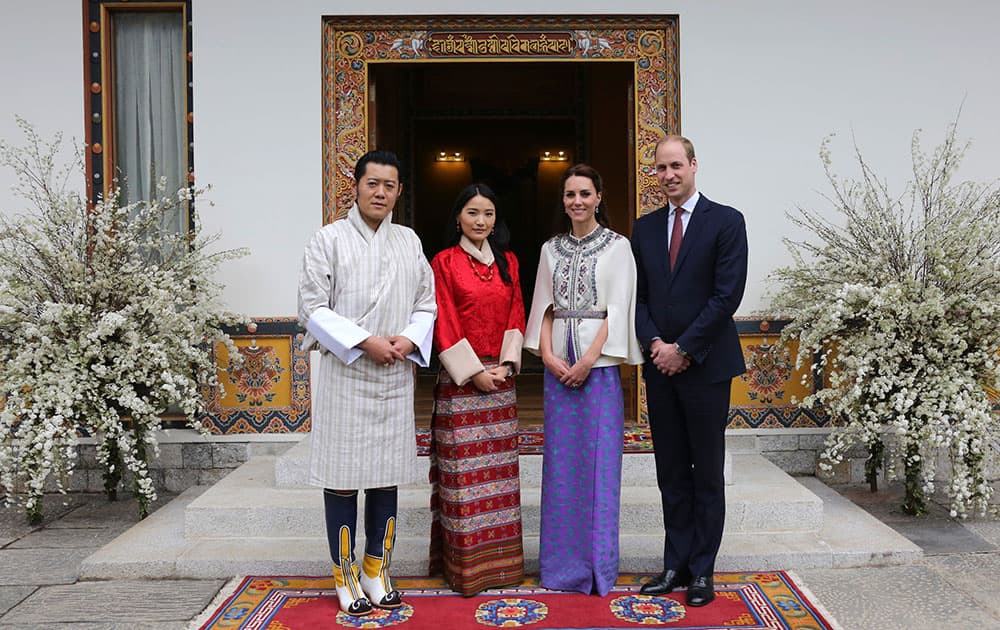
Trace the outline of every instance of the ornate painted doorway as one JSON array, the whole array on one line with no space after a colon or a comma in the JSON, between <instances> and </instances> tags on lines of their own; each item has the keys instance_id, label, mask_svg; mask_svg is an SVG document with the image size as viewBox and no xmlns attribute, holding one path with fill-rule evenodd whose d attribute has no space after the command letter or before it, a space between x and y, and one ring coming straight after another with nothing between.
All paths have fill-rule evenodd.
<instances>
[{"instance_id":1,"label":"ornate painted doorway","mask_svg":"<svg viewBox=\"0 0 1000 630\"><path fill-rule=\"evenodd\" d=\"M352 172L355 161L371 147L393 148L403 159L408 190L397 218L417 229L432 256L437 235L430 226L440 221L434 210L442 205L433 195L451 175L422 168L435 160L430 149L453 150L456 137L469 138L485 127L522 152L516 155L494 150L488 164L466 162L464 177L483 178L478 173L499 173L515 189L532 188L513 205L536 204L516 219L528 236L523 252L516 251L523 264L522 279L535 276L532 255L547 235L548 225L534 227L530 220L550 208L537 200L568 163L546 160L546 145L554 158L561 149L567 160L591 162L606 178L605 187L617 200L613 228L628 235L636 213L662 205L651 171L653 161L652 148L660 133L679 131L677 17L658 16L402 17L329 17L324 19L323 110L323 223L343 217L353 201ZM523 414L541 413L540 384L519 381L519 401ZM623 370L628 418L640 419L639 388L635 369ZM461 88L486 84L478 108L468 106ZM453 97L427 98L423 107L409 106L421 93L440 94L454 88ZM456 128L464 131L437 147L430 138L445 138ZM418 417L430 416L419 404L428 397L418 389ZM497 100L487 105L490 85ZM530 282L524 297L530 300Z\"/></svg>"}]
</instances>

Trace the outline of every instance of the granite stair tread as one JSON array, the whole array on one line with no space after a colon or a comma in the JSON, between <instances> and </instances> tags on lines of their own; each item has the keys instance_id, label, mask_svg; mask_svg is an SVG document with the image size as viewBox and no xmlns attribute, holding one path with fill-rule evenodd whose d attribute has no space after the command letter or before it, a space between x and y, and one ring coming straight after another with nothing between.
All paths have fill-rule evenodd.
<instances>
[{"instance_id":1,"label":"granite stair tread","mask_svg":"<svg viewBox=\"0 0 1000 630\"><path fill-rule=\"evenodd\" d=\"M326 575L330 564L322 517L322 495L316 488L278 486L283 466L303 463L299 454L255 457L212 487L192 488L91 555L81 564L81 577L92 579L182 578L228 577L235 575ZM717 565L718 570L757 570L865 566L911 563L921 556L921 549L814 478L793 479L757 453L749 443L733 451L731 472L733 483L727 487L727 527ZM663 540L659 496L654 480L634 478L652 468L651 454L625 455L620 548L622 572L657 572ZM427 569L429 484L401 487L399 532L393 561L396 575L426 575ZM538 572L538 545L539 461L522 456L522 498L526 571ZM363 548L363 536L359 536L358 549Z\"/></svg>"}]
</instances>

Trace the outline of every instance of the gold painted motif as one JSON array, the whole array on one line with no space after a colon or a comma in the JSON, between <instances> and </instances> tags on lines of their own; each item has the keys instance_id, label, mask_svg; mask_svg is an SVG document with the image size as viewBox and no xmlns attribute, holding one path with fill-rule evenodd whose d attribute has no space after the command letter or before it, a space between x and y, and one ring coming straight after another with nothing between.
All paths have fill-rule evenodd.
<instances>
[{"instance_id":1,"label":"gold painted motif","mask_svg":"<svg viewBox=\"0 0 1000 630\"><path fill-rule=\"evenodd\" d=\"M771 406L794 405L793 401L800 401L813 392L812 379L808 364L795 368L795 355L798 346L797 342L787 345L781 343L778 337L765 335L741 335L740 339L748 371L736 379L733 384L731 404L735 406Z\"/></svg>"},{"instance_id":2,"label":"gold painted motif","mask_svg":"<svg viewBox=\"0 0 1000 630\"><path fill-rule=\"evenodd\" d=\"M287 407L292 401L291 380L288 372L291 361L290 337L286 336L257 337L237 338L233 340L243 359L242 364L232 360L226 347L220 343L216 346L217 364L220 368L218 377L225 387L225 394L220 401L221 406L232 408L250 408L268 406Z\"/></svg>"}]
</instances>

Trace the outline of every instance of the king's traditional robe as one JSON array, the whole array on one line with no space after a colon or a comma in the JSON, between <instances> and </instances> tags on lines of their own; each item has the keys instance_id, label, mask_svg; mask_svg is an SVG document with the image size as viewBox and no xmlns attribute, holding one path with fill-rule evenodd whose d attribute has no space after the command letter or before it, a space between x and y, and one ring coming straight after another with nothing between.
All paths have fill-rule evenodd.
<instances>
[{"instance_id":1,"label":"king's traditional robe","mask_svg":"<svg viewBox=\"0 0 1000 630\"><path fill-rule=\"evenodd\" d=\"M306 350L317 346L321 350L318 380L313 383L312 449L310 459L309 484L336 489L374 488L412 483L418 480L414 412L414 370L410 361L426 367L429 361L436 308L432 273L417 236L410 228L392 223L391 213L375 231L368 226L355 205L346 218L319 229L305 249L299 284L299 321L308 330L302 345ZM403 334L415 344L416 350L406 360L387 366L374 362L357 345L372 335L388 337Z\"/></svg>"}]
</instances>

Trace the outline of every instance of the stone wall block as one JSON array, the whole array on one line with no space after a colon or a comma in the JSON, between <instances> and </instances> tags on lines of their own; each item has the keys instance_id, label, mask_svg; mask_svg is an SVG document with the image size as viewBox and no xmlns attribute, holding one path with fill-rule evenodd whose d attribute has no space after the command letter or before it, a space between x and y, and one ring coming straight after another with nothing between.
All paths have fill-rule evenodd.
<instances>
[{"instance_id":1,"label":"stone wall block","mask_svg":"<svg viewBox=\"0 0 1000 630\"><path fill-rule=\"evenodd\" d=\"M198 471L198 485L213 485L219 481L231 472L231 469L207 469Z\"/></svg>"},{"instance_id":2,"label":"stone wall block","mask_svg":"<svg viewBox=\"0 0 1000 630\"><path fill-rule=\"evenodd\" d=\"M843 461L832 466L830 470L826 470L817 466L816 475L819 479L829 484L846 484L851 482L851 461Z\"/></svg>"},{"instance_id":3,"label":"stone wall block","mask_svg":"<svg viewBox=\"0 0 1000 630\"><path fill-rule=\"evenodd\" d=\"M799 436L795 435L782 435L766 436L762 435L757 437L761 453L766 454L771 451L794 451L798 449L799 445Z\"/></svg>"},{"instance_id":4,"label":"stone wall block","mask_svg":"<svg viewBox=\"0 0 1000 630\"><path fill-rule=\"evenodd\" d=\"M820 451L824 450L825 446L826 434L809 434L798 436L798 445L800 449L807 450L813 450Z\"/></svg>"},{"instance_id":5,"label":"stone wall block","mask_svg":"<svg viewBox=\"0 0 1000 630\"><path fill-rule=\"evenodd\" d=\"M183 468L188 469L206 469L212 467L212 444L208 443L196 443L192 444L182 444L182 458Z\"/></svg>"},{"instance_id":6,"label":"stone wall block","mask_svg":"<svg viewBox=\"0 0 1000 630\"><path fill-rule=\"evenodd\" d=\"M87 487L87 492L104 493L104 480L102 471L97 469L90 469L86 471Z\"/></svg>"},{"instance_id":7,"label":"stone wall block","mask_svg":"<svg viewBox=\"0 0 1000 630\"><path fill-rule=\"evenodd\" d=\"M175 468L183 468L183 445L178 443L171 443L169 444L159 444L160 457L150 458L149 463L149 470Z\"/></svg>"},{"instance_id":8,"label":"stone wall block","mask_svg":"<svg viewBox=\"0 0 1000 630\"><path fill-rule=\"evenodd\" d=\"M236 468L247 460L248 452L248 447L246 443L215 443L211 445L212 447L212 468L222 468L227 469Z\"/></svg>"},{"instance_id":9,"label":"stone wall block","mask_svg":"<svg viewBox=\"0 0 1000 630\"><path fill-rule=\"evenodd\" d=\"M168 469L163 471L164 473L163 485L166 490L173 493L179 493L191 487L198 485L199 481L200 471L196 469Z\"/></svg>"},{"instance_id":10,"label":"stone wall block","mask_svg":"<svg viewBox=\"0 0 1000 630\"><path fill-rule=\"evenodd\" d=\"M761 453L770 461L786 472L793 475L811 475L815 473L816 469L816 463L815 454L811 451L765 451Z\"/></svg>"}]
</instances>

